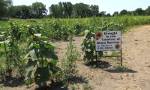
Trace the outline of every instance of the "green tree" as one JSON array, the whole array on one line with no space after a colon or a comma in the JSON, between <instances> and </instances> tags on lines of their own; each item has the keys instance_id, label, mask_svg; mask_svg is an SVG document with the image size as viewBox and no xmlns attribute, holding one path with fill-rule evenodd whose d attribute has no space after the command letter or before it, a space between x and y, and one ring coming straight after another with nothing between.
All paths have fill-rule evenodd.
<instances>
[{"instance_id":1,"label":"green tree","mask_svg":"<svg viewBox=\"0 0 150 90\"><path fill-rule=\"evenodd\" d=\"M148 15L150 15L150 7L149 5L145 11L145 14Z\"/></svg>"},{"instance_id":2,"label":"green tree","mask_svg":"<svg viewBox=\"0 0 150 90\"><path fill-rule=\"evenodd\" d=\"M59 4L52 4L50 8L49 7L50 11L50 14L55 17L71 17L73 9L73 7L72 3L68 2L59 2Z\"/></svg>"},{"instance_id":3,"label":"green tree","mask_svg":"<svg viewBox=\"0 0 150 90\"><path fill-rule=\"evenodd\" d=\"M0 18L8 16L8 8L11 6L12 2L11 0L0 0Z\"/></svg>"},{"instance_id":4,"label":"green tree","mask_svg":"<svg viewBox=\"0 0 150 90\"><path fill-rule=\"evenodd\" d=\"M96 5L91 5L90 7L92 15L93 16L98 16L99 11L99 7Z\"/></svg>"},{"instance_id":5,"label":"green tree","mask_svg":"<svg viewBox=\"0 0 150 90\"><path fill-rule=\"evenodd\" d=\"M142 8L138 8L135 10L135 14L138 15L145 15L144 9L143 11Z\"/></svg>"},{"instance_id":6,"label":"green tree","mask_svg":"<svg viewBox=\"0 0 150 90\"><path fill-rule=\"evenodd\" d=\"M117 11L113 13L113 16L118 16L119 14Z\"/></svg>"},{"instance_id":7,"label":"green tree","mask_svg":"<svg viewBox=\"0 0 150 90\"><path fill-rule=\"evenodd\" d=\"M120 13L120 15L127 15L128 13L128 11L126 10L122 10Z\"/></svg>"},{"instance_id":8,"label":"green tree","mask_svg":"<svg viewBox=\"0 0 150 90\"><path fill-rule=\"evenodd\" d=\"M60 18L64 17L62 18L67 17L85 17L94 16L98 16L99 12L99 7L96 5L90 5L92 6L82 3L77 3L73 5L71 2L59 2L59 4L52 4L50 8L49 7L50 13L50 15L57 18L59 17Z\"/></svg>"},{"instance_id":9,"label":"green tree","mask_svg":"<svg viewBox=\"0 0 150 90\"><path fill-rule=\"evenodd\" d=\"M33 3L31 7L32 7L32 14L33 18L41 18L47 14L47 10L45 5L43 3L39 2L34 2L36 3Z\"/></svg>"},{"instance_id":10,"label":"green tree","mask_svg":"<svg viewBox=\"0 0 150 90\"><path fill-rule=\"evenodd\" d=\"M63 4L64 10L64 16L71 17L73 9L73 7L72 3L68 2L64 2Z\"/></svg>"},{"instance_id":11,"label":"green tree","mask_svg":"<svg viewBox=\"0 0 150 90\"><path fill-rule=\"evenodd\" d=\"M75 12L74 10L75 16L80 17L86 17L91 15L89 14L91 14L89 5L82 3L78 3L74 5L74 8Z\"/></svg>"},{"instance_id":12,"label":"green tree","mask_svg":"<svg viewBox=\"0 0 150 90\"><path fill-rule=\"evenodd\" d=\"M109 13L107 13L106 16L109 17L112 15Z\"/></svg>"},{"instance_id":13,"label":"green tree","mask_svg":"<svg viewBox=\"0 0 150 90\"><path fill-rule=\"evenodd\" d=\"M21 6L12 6L8 9L10 10L9 14L11 17L20 18L24 19L31 18L31 13L32 15L31 11L31 7L29 6L23 5L19 5Z\"/></svg>"},{"instance_id":14,"label":"green tree","mask_svg":"<svg viewBox=\"0 0 150 90\"><path fill-rule=\"evenodd\" d=\"M57 5L56 11L57 9L57 13L58 15L56 16L63 17L64 17L64 7L62 2L58 2L60 3Z\"/></svg>"},{"instance_id":15,"label":"green tree","mask_svg":"<svg viewBox=\"0 0 150 90\"><path fill-rule=\"evenodd\" d=\"M63 12L62 12L64 10L62 9L62 3L59 4L59 5L56 4L51 5L51 7L49 8L50 9L50 15L52 15L53 17L58 18L58 17L63 17ZM60 5L60 6L59 6ZM61 8L60 8L61 7Z\"/></svg>"},{"instance_id":16,"label":"green tree","mask_svg":"<svg viewBox=\"0 0 150 90\"><path fill-rule=\"evenodd\" d=\"M106 16L106 11L103 11L99 13L99 16Z\"/></svg>"}]
</instances>

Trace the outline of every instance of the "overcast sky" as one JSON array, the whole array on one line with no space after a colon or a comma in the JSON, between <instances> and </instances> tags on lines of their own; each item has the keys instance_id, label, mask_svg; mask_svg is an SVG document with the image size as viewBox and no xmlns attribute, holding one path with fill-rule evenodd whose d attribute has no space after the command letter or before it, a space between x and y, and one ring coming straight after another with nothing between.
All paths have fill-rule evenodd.
<instances>
[{"instance_id":1,"label":"overcast sky","mask_svg":"<svg viewBox=\"0 0 150 90\"><path fill-rule=\"evenodd\" d=\"M128 10L132 11L130 10L135 10L137 8L141 8L146 9L149 5L150 7L150 0L13 0L13 4L16 5L30 5L34 2L39 1L37 2L41 2L45 4L47 8L51 6L51 4L57 4L59 2L68 2L66 1L73 3L73 4L82 2L83 3L91 5L91 4L98 5L100 9L100 11L106 11L107 13L111 13L111 14L115 11L120 11L124 9Z\"/></svg>"}]
</instances>

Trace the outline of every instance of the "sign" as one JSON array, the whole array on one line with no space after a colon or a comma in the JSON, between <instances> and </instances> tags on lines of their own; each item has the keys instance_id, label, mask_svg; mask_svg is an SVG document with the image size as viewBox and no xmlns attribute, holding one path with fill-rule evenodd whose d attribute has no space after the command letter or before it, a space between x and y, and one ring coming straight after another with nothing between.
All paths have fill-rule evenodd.
<instances>
[{"instance_id":1,"label":"sign","mask_svg":"<svg viewBox=\"0 0 150 90\"><path fill-rule=\"evenodd\" d=\"M122 37L121 31L103 31L101 32L97 32L96 35L96 51L120 51L121 49L121 45L122 39L121 35Z\"/></svg>"}]
</instances>

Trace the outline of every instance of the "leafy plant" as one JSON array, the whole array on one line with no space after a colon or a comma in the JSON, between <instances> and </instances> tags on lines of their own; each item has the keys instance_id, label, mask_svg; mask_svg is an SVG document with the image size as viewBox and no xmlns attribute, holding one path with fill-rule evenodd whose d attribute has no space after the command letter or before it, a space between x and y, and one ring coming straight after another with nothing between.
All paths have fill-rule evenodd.
<instances>
[{"instance_id":1,"label":"leafy plant","mask_svg":"<svg viewBox=\"0 0 150 90\"><path fill-rule=\"evenodd\" d=\"M26 67L26 83L29 84L33 83L34 82L40 87L42 87L47 86L47 82L50 81L51 85L52 84L58 81L59 77L55 77L55 76L59 76L60 73L61 75L61 70L60 68L56 66L57 62L57 55L56 55L54 50L54 46L52 45L47 41L43 41L43 36L42 38L41 34L34 34L32 37L32 41L30 42L29 51L28 56L27 54L28 58L26 59L28 59Z\"/></svg>"},{"instance_id":2,"label":"leafy plant","mask_svg":"<svg viewBox=\"0 0 150 90\"><path fill-rule=\"evenodd\" d=\"M80 24L78 23L74 25L74 29L75 35L80 35L81 33L82 31L83 33L83 26Z\"/></svg>"},{"instance_id":3,"label":"leafy plant","mask_svg":"<svg viewBox=\"0 0 150 90\"><path fill-rule=\"evenodd\" d=\"M68 40L69 34L70 33L69 28L64 25L61 24L55 21L54 22L50 24L50 28L52 37L50 38L57 40Z\"/></svg>"},{"instance_id":4,"label":"leafy plant","mask_svg":"<svg viewBox=\"0 0 150 90\"><path fill-rule=\"evenodd\" d=\"M21 35L22 33L18 26L14 23L9 24L11 25L10 33L7 35L9 35L8 37L4 36L6 37L4 42L4 46L6 57L6 62L7 72L9 76L12 76L12 70L13 72L16 68L17 70L15 71L19 71L16 73L19 74L20 77L24 77L24 62L22 57L21 56L21 51L19 46L21 38Z\"/></svg>"},{"instance_id":5,"label":"leafy plant","mask_svg":"<svg viewBox=\"0 0 150 90\"><path fill-rule=\"evenodd\" d=\"M85 33L84 39L82 45L82 50L84 53L84 60L87 62L91 62L96 61L97 54L98 55L101 57L103 54L103 52L96 52L95 45L95 33L92 32L88 30L86 30Z\"/></svg>"},{"instance_id":6,"label":"leafy plant","mask_svg":"<svg viewBox=\"0 0 150 90\"><path fill-rule=\"evenodd\" d=\"M77 72L76 67L76 62L80 55L76 49L76 48L73 44L73 36L70 36L69 41L69 42L66 53L66 58L64 58L63 63L63 69L65 76L65 80L68 84L69 80L70 79L76 76Z\"/></svg>"}]
</instances>

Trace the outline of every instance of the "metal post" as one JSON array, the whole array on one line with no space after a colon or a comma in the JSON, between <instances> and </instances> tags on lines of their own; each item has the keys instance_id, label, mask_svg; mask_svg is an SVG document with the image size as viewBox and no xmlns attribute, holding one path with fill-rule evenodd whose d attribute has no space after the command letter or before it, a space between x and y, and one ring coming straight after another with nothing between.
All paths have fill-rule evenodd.
<instances>
[{"instance_id":1,"label":"metal post","mask_svg":"<svg viewBox=\"0 0 150 90\"><path fill-rule=\"evenodd\" d=\"M121 49L121 66L123 66L123 62L122 53L122 47Z\"/></svg>"},{"instance_id":2,"label":"metal post","mask_svg":"<svg viewBox=\"0 0 150 90\"><path fill-rule=\"evenodd\" d=\"M122 46L123 48L122 43L122 30L121 32L121 66L123 66L123 58L122 57L123 55L122 48L123 50Z\"/></svg>"},{"instance_id":3,"label":"metal post","mask_svg":"<svg viewBox=\"0 0 150 90\"><path fill-rule=\"evenodd\" d=\"M98 61L98 55L96 50L96 61Z\"/></svg>"}]
</instances>

